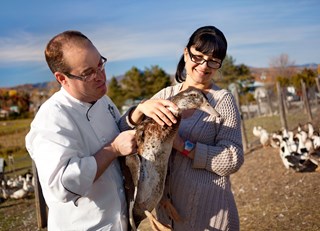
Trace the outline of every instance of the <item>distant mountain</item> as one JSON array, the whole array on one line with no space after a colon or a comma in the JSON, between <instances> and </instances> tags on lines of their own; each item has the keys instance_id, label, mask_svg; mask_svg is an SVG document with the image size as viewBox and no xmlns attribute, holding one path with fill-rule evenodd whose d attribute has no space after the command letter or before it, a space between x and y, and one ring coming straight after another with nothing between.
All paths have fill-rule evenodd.
<instances>
[{"instance_id":1,"label":"distant mountain","mask_svg":"<svg viewBox=\"0 0 320 231\"><path fill-rule=\"evenodd\" d=\"M314 63L308 63L308 64L294 65L297 67L304 68L317 69L318 68L318 64Z\"/></svg>"},{"instance_id":2,"label":"distant mountain","mask_svg":"<svg viewBox=\"0 0 320 231\"><path fill-rule=\"evenodd\" d=\"M13 87L1 88L0 89L13 89L19 91L29 92L35 89L39 90L48 91L52 89L53 88L59 88L59 84L55 81L50 81L52 82L44 82L32 84L28 84L18 85Z\"/></svg>"},{"instance_id":3,"label":"distant mountain","mask_svg":"<svg viewBox=\"0 0 320 231\"><path fill-rule=\"evenodd\" d=\"M107 82L110 82L111 78L114 78L112 77L116 78L116 79L118 82L122 80L125 76L124 74L122 75L115 76L109 77L107 75Z\"/></svg>"},{"instance_id":4,"label":"distant mountain","mask_svg":"<svg viewBox=\"0 0 320 231\"><path fill-rule=\"evenodd\" d=\"M300 68L298 69L304 68L317 69L318 65L320 65L320 64L314 63L308 63L304 64L297 64L292 67ZM247 66L251 69L267 69L270 67L261 67Z\"/></svg>"},{"instance_id":5,"label":"distant mountain","mask_svg":"<svg viewBox=\"0 0 320 231\"><path fill-rule=\"evenodd\" d=\"M318 67L319 64L320 66L320 64L312 63L309 63L305 64L301 64L292 66L299 70L301 70L305 68L311 69L316 71ZM250 71L254 73L258 72L262 72L267 71L271 68L267 67L253 67L249 66Z\"/></svg>"}]
</instances>

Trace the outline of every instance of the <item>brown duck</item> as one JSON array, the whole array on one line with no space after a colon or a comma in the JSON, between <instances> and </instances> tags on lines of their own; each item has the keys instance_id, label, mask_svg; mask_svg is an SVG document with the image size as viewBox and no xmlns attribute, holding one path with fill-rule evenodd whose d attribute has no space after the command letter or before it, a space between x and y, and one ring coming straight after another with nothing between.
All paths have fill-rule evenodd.
<instances>
[{"instance_id":1,"label":"brown duck","mask_svg":"<svg viewBox=\"0 0 320 231\"><path fill-rule=\"evenodd\" d=\"M165 230L166 228L153 217L150 212L154 209L159 202L162 196L167 172L168 161L172 148L174 139L178 129L181 119L181 114L184 110L191 109L199 109L215 116L220 116L217 112L208 102L205 95L199 90L189 87L188 89L179 93L171 98L170 100L178 106L178 111L171 111L177 118L177 123L171 126L160 126L152 118L147 118L140 123L136 129L136 137L138 148L138 153L126 157L126 164L130 171L132 179L127 178L131 176L125 173L125 178L126 190L129 207L129 211L130 223L133 230L136 230L141 221L148 216L152 227L157 230Z\"/></svg>"}]
</instances>

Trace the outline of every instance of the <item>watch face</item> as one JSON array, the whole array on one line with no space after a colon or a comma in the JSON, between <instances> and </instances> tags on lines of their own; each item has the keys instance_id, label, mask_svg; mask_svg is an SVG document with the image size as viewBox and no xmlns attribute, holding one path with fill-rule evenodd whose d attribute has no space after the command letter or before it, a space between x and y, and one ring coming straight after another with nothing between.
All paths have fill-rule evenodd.
<instances>
[{"instance_id":1,"label":"watch face","mask_svg":"<svg viewBox=\"0 0 320 231\"><path fill-rule=\"evenodd\" d=\"M185 145L184 149L190 152L194 147L195 145L191 142L187 140L186 142L185 140Z\"/></svg>"}]
</instances>

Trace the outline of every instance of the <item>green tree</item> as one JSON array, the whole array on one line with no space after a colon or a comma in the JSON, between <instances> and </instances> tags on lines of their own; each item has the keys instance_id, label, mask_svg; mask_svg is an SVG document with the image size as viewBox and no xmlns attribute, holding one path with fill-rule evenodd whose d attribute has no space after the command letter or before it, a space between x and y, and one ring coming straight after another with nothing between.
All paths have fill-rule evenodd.
<instances>
[{"instance_id":1,"label":"green tree","mask_svg":"<svg viewBox=\"0 0 320 231\"><path fill-rule=\"evenodd\" d=\"M122 89L117 80L115 77L112 77L109 84L108 85L108 90L107 94L112 100L116 105L119 108L123 105L125 98L124 98Z\"/></svg>"},{"instance_id":2,"label":"green tree","mask_svg":"<svg viewBox=\"0 0 320 231\"><path fill-rule=\"evenodd\" d=\"M25 92L20 92L22 93L19 93L17 104L19 108L21 116L24 118L27 118L29 115L30 98L30 96L29 94Z\"/></svg>"},{"instance_id":3,"label":"green tree","mask_svg":"<svg viewBox=\"0 0 320 231\"><path fill-rule=\"evenodd\" d=\"M237 81L237 72L235 64L235 59L231 56L227 55L224 60L222 64L221 70L222 78L218 78L216 81L216 82L219 86L223 88L227 88L229 84L233 83Z\"/></svg>"},{"instance_id":4,"label":"green tree","mask_svg":"<svg viewBox=\"0 0 320 231\"><path fill-rule=\"evenodd\" d=\"M249 67L243 64L237 65L235 69L236 75L238 78L238 80L244 83L252 83L254 81L254 77L251 75L251 71L250 71Z\"/></svg>"},{"instance_id":5,"label":"green tree","mask_svg":"<svg viewBox=\"0 0 320 231\"><path fill-rule=\"evenodd\" d=\"M290 78L282 76L279 76L275 79L279 82L280 82L281 87L285 87L292 86L298 91L302 90L301 89L301 80L305 81L306 87L311 87L315 85L315 78L317 77L317 73L311 69L305 68L300 72L295 74Z\"/></svg>"},{"instance_id":6,"label":"green tree","mask_svg":"<svg viewBox=\"0 0 320 231\"><path fill-rule=\"evenodd\" d=\"M121 81L121 85L125 99L136 99L143 98L146 94L146 87L145 89L146 84L146 80L142 71L140 71L137 67L133 67L128 71L126 72L124 77Z\"/></svg>"},{"instance_id":7,"label":"green tree","mask_svg":"<svg viewBox=\"0 0 320 231\"><path fill-rule=\"evenodd\" d=\"M145 88L146 88L145 95L142 97L145 98L149 98L162 89L166 87L171 85L171 82L170 75L167 74L163 69L159 68L159 66L155 65L157 66L153 66L150 68L145 68L144 75L146 81L146 85Z\"/></svg>"},{"instance_id":8,"label":"green tree","mask_svg":"<svg viewBox=\"0 0 320 231\"><path fill-rule=\"evenodd\" d=\"M227 55L223 62L221 70L222 78L216 80L217 85L218 85L223 88L228 88L228 86L232 83L237 83L239 89L241 93L246 93L248 90L247 86L254 81L254 77L251 74L250 68L243 64L237 65L235 65L235 60L232 56L228 55Z\"/></svg>"},{"instance_id":9,"label":"green tree","mask_svg":"<svg viewBox=\"0 0 320 231\"><path fill-rule=\"evenodd\" d=\"M108 95L115 103L118 108L120 108L124 105L127 100L131 101L143 99L152 97L155 93L164 88L171 85L171 80L169 75L162 69L157 65L155 66L151 66L151 68L147 68L143 71L139 70L137 67L133 67L125 73L124 78L119 82L113 77L110 82L108 88Z\"/></svg>"},{"instance_id":10,"label":"green tree","mask_svg":"<svg viewBox=\"0 0 320 231\"><path fill-rule=\"evenodd\" d=\"M311 87L315 85L315 78L317 77L317 73L311 69L305 68L301 71L302 72L296 74L292 77L290 82L293 87L298 91L301 91L301 80L303 80L306 86L307 87Z\"/></svg>"},{"instance_id":11,"label":"green tree","mask_svg":"<svg viewBox=\"0 0 320 231\"><path fill-rule=\"evenodd\" d=\"M163 88L168 86L171 84L170 77L165 71L157 66L153 66L150 68L145 68L145 71L140 71L138 68L134 67L126 73L124 78L122 79L121 84L126 99L133 99L133 100L145 98L149 98L157 92Z\"/></svg>"},{"instance_id":12,"label":"green tree","mask_svg":"<svg viewBox=\"0 0 320 231\"><path fill-rule=\"evenodd\" d=\"M278 82L279 82L281 87L287 87L291 85L290 79L286 77L278 76L276 78L277 83Z\"/></svg>"}]
</instances>

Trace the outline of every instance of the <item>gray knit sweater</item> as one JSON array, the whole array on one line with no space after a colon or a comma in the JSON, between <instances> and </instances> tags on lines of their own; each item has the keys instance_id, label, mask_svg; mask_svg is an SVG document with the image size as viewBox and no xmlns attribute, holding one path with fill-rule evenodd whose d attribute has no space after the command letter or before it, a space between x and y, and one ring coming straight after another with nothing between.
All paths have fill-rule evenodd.
<instances>
[{"instance_id":1,"label":"gray knit sweater","mask_svg":"<svg viewBox=\"0 0 320 231\"><path fill-rule=\"evenodd\" d=\"M173 149L169 162L169 168L163 198L169 198L183 219L183 222L173 222L169 218L160 204L156 210L158 219L162 223L171 225L175 231L225 230L239 230L239 222L238 213L233 195L231 189L231 185L229 175L239 170L244 161L240 124L241 122L239 113L232 95L233 94L214 85L207 95L209 101L215 108L221 116L220 119L198 110L195 111L191 117L182 120L179 129L179 133L182 139L187 139L196 144L195 151L195 158L192 160L182 155ZM166 99L177 94L182 87L182 83L166 88L156 94L153 98L161 98Z\"/></svg>"}]
</instances>

